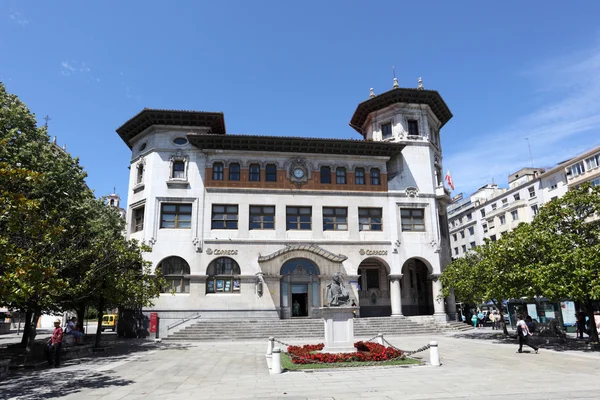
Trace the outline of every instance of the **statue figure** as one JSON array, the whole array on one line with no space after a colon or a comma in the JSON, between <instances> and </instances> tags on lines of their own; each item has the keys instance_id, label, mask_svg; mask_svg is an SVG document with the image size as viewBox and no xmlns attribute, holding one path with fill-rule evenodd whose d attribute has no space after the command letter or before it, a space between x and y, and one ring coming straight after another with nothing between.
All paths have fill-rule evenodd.
<instances>
[{"instance_id":1,"label":"statue figure","mask_svg":"<svg viewBox=\"0 0 600 400\"><path fill-rule=\"evenodd\" d=\"M333 277L331 282L327 285L326 290L326 299L329 307L333 306L335 307L347 305L350 303L350 297L348 292L343 283L342 277L336 272Z\"/></svg>"},{"instance_id":2,"label":"statue figure","mask_svg":"<svg viewBox=\"0 0 600 400\"><path fill-rule=\"evenodd\" d=\"M300 305L298 301L296 299L293 304L292 310L293 312L293 316L299 316L300 314Z\"/></svg>"}]
</instances>

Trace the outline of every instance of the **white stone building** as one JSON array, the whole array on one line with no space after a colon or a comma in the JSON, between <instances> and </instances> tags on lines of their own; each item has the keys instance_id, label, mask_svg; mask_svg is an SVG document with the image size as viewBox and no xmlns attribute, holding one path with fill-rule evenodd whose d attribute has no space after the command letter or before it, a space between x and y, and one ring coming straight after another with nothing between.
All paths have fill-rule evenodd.
<instances>
[{"instance_id":1,"label":"white stone building","mask_svg":"<svg viewBox=\"0 0 600 400\"><path fill-rule=\"evenodd\" d=\"M319 317L319 307L326 306L324 292L334 273L342 273L362 316L434 315L437 320L447 320L444 301L437 300L441 287L438 276L450 260L445 210L450 197L442 182L442 154L439 133L452 114L437 91L399 88L396 82L393 89L358 104L350 125L362 136L360 140L322 139L296 137L237 135L226 134L223 113L145 109L116 130L132 151L127 211L128 236L153 246L147 258L162 271L170 285L151 308L161 317L161 336L171 321L199 313L205 318L278 318ZM454 314L454 304L448 300L448 309Z\"/></svg>"}]
</instances>

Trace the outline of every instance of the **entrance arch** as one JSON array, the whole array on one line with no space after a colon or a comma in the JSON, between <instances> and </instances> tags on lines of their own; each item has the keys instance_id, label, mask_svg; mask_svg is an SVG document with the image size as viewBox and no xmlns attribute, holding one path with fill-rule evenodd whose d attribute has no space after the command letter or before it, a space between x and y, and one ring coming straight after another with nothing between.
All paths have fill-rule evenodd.
<instances>
[{"instance_id":1,"label":"entrance arch","mask_svg":"<svg viewBox=\"0 0 600 400\"><path fill-rule=\"evenodd\" d=\"M280 286L282 318L310 317L313 313L313 309L317 309L321 306L319 276L320 271L317 265L311 260L304 258L295 258L287 261L283 264L280 271L281 279Z\"/></svg>"},{"instance_id":2,"label":"entrance arch","mask_svg":"<svg viewBox=\"0 0 600 400\"><path fill-rule=\"evenodd\" d=\"M433 295L431 282L428 278L432 269L426 263L418 258L411 258L405 262L402 268L402 272L403 276L401 280L402 306L402 313L407 316L422 315L434 315L434 310Z\"/></svg>"},{"instance_id":3,"label":"entrance arch","mask_svg":"<svg viewBox=\"0 0 600 400\"><path fill-rule=\"evenodd\" d=\"M390 270L386 264L377 258L369 258L362 261L358 269L358 296L360 313L360 317L390 316L392 311L391 309L389 276Z\"/></svg>"}]
</instances>

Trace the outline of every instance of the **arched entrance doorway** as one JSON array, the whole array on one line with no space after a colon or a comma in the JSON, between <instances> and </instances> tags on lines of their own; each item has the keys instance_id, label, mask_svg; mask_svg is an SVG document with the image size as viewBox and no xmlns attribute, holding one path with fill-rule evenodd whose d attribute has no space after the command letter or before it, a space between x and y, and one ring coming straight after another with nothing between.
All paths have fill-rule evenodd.
<instances>
[{"instance_id":1,"label":"arched entrance doorway","mask_svg":"<svg viewBox=\"0 0 600 400\"><path fill-rule=\"evenodd\" d=\"M320 272L316 264L310 260L302 258L297 258L286 261L283 265L280 272L281 278L281 300L282 318L291 318L308 317L312 315L312 310L321 306L319 278Z\"/></svg>"},{"instance_id":2,"label":"arched entrance doorway","mask_svg":"<svg viewBox=\"0 0 600 400\"><path fill-rule=\"evenodd\" d=\"M390 290L389 279L389 269L384 263L374 258L370 258L363 261L358 268L358 292L360 313L360 317L391 316Z\"/></svg>"},{"instance_id":3,"label":"arched entrance doorway","mask_svg":"<svg viewBox=\"0 0 600 400\"><path fill-rule=\"evenodd\" d=\"M402 270L403 276L401 280L402 306L402 313L407 316L422 315L433 315L434 311L433 298L431 282L428 278L429 274L429 268L424 262L416 258L411 258L404 263Z\"/></svg>"}]
</instances>

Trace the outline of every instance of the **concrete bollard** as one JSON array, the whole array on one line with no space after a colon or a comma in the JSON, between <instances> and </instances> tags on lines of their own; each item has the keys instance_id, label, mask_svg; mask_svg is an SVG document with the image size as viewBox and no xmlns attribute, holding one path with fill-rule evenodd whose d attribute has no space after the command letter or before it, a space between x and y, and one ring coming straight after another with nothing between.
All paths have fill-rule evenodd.
<instances>
[{"instance_id":1,"label":"concrete bollard","mask_svg":"<svg viewBox=\"0 0 600 400\"><path fill-rule=\"evenodd\" d=\"M281 350L278 348L274 348L272 354L272 363L271 374L280 374L282 373L281 360Z\"/></svg>"},{"instance_id":2,"label":"concrete bollard","mask_svg":"<svg viewBox=\"0 0 600 400\"><path fill-rule=\"evenodd\" d=\"M383 333L378 333L376 340L376 343L381 344L379 345L385 346L383 337Z\"/></svg>"},{"instance_id":3,"label":"concrete bollard","mask_svg":"<svg viewBox=\"0 0 600 400\"><path fill-rule=\"evenodd\" d=\"M268 346L266 355L268 356L272 355L272 353L274 346L274 337L269 337L268 342Z\"/></svg>"},{"instance_id":4,"label":"concrete bollard","mask_svg":"<svg viewBox=\"0 0 600 400\"><path fill-rule=\"evenodd\" d=\"M440 361L439 350L437 341L431 341L430 344L430 364L433 366L441 366Z\"/></svg>"}]
</instances>

